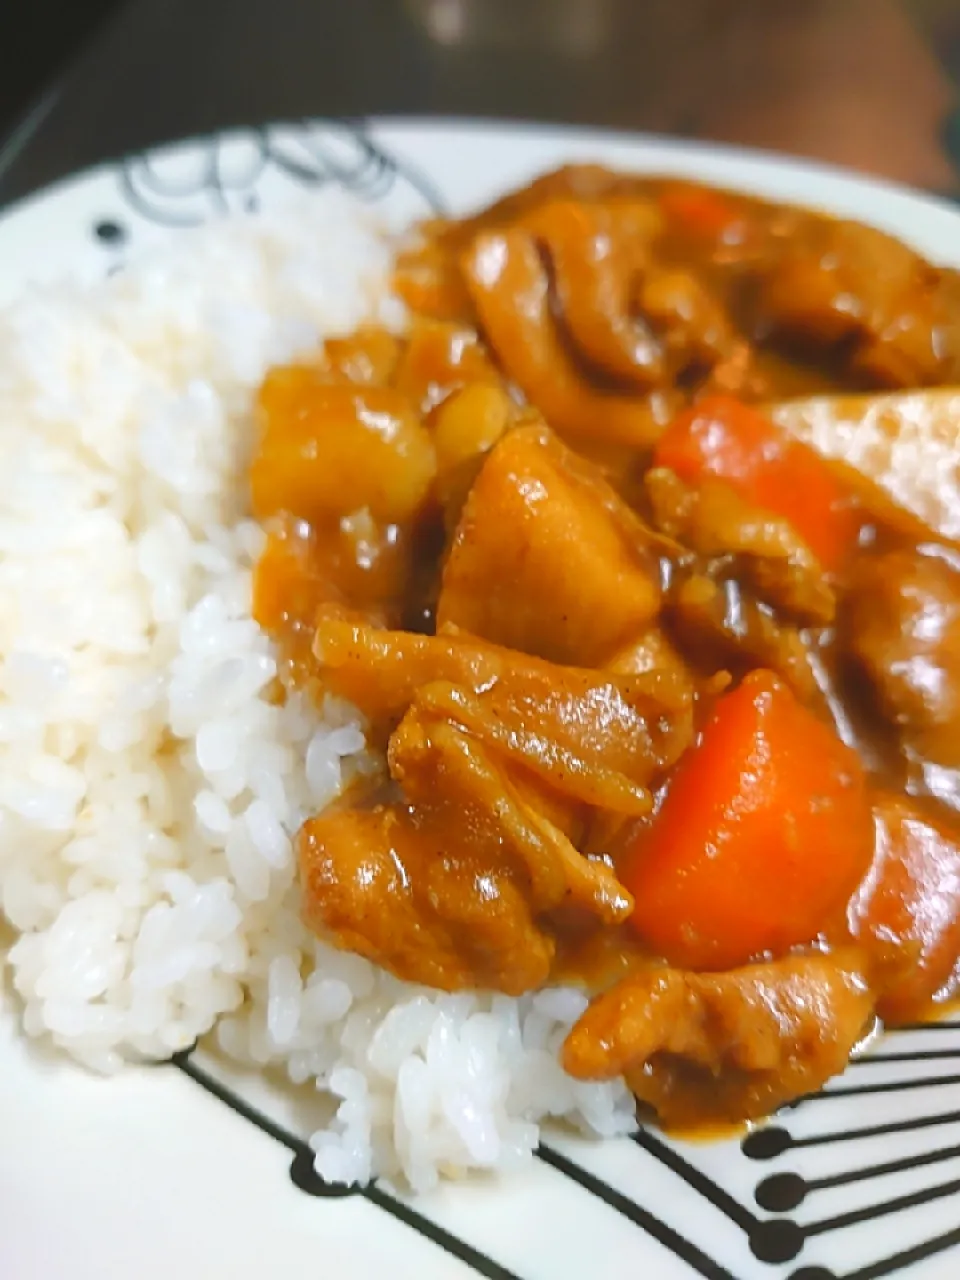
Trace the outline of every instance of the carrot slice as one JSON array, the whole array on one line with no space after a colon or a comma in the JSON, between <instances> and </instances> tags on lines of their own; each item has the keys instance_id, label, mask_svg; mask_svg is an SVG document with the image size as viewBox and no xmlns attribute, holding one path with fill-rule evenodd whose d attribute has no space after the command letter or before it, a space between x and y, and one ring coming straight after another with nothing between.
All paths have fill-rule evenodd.
<instances>
[{"instance_id":1,"label":"carrot slice","mask_svg":"<svg viewBox=\"0 0 960 1280\"><path fill-rule=\"evenodd\" d=\"M680 760L656 818L635 839L621 878L637 899L632 924L645 943L674 964L699 970L733 968L761 955L781 955L795 945L812 942L842 918L845 906L869 864L873 845L873 824L863 773L857 757L770 672L754 670L737 689L719 698L698 744Z\"/></svg>"}]
</instances>

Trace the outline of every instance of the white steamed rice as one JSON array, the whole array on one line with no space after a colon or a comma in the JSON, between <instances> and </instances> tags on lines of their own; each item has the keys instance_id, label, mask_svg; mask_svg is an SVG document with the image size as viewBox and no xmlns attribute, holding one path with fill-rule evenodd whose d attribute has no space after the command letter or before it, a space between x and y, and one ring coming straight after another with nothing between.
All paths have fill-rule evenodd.
<instances>
[{"instance_id":1,"label":"white steamed rice","mask_svg":"<svg viewBox=\"0 0 960 1280\"><path fill-rule=\"evenodd\" d=\"M91 1068L109 1074L131 1060L164 1058L211 1031L223 1051L244 1064L275 1068L334 1097L335 1118L312 1138L320 1174L340 1181L401 1172L420 1189L446 1171L510 1168L531 1153L541 1120L556 1115L603 1136L629 1130L634 1110L624 1086L579 1084L560 1071L556 1049L585 1001L574 991L550 991L522 1000L476 995L447 996L403 985L365 961L318 944L300 925L291 838L305 816L330 800L364 757L363 727L348 706L328 704L322 714L295 695L281 708L268 694L277 669L272 646L250 617L251 573L263 536L246 512L252 397L265 370L396 304L384 295L390 244L345 197L326 195L280 215L235 220L187 235L105 283L35 292L0 316L0 906L19 935L8 956L27 1034L48 1039Z\"/></svg>"}]
</instances>

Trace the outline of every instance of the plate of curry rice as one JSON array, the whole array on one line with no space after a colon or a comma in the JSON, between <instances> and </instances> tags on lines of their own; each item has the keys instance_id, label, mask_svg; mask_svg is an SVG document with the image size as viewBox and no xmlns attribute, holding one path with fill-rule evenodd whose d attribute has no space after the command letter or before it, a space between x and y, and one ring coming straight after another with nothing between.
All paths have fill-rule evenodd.
<instances>
[{"instance_id":1,"label":"plate of curry rice","mask_svg":"<svg viewBox=\"0 0 960 1280\"><path fill-rule=\"evenodd\" d=\"M308 122L194 139L82 174L5 212L0 226L0 1275L11 1280L312 1277L523 1280L655 1276L670 1280L929 1280L960 1268L960 337L960 213L907 190L772 156L592 132L451 122Z\"/></svg>"}]
</instances>

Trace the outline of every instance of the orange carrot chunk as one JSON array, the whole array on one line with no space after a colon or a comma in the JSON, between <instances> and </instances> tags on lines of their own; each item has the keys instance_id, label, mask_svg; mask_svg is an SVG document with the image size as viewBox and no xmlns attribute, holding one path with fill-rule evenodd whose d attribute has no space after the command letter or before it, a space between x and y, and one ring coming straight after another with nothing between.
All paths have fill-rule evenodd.
<instances>
[{"instance_id":1,"label":"orange carrot chunk","mask_svg":"<svg viewBox=\"0 0 960 1280\"><path fill-rule=\"evenodd\" d=\"M746 228L747 220L743 211L723 192L696 184L677 181L665 186L660 197L660 207L668 222L681 232L705 240L722 240L727 236L742 235Z\"/></svg>"},{"instance_id":2,"label":"orange carrot chunk","mask_svg":"<svg viewBox=\"0 0 960 1280\"><path fill-rule=\"evenodd\" d=\"M788 520L828 571L838 570L856 543L859 525L852 496L823 459L805 445L780 432L762 412L729 396L708 396L676 418L657 443L655 465L670 469L690 484L709 474L728 483L750 502Z\"/></svg>"},{"instance_id":3,"label":"orange carrot chunk","mask_svg":"<svg viewBox=\"0 0 960 1280\"><path fill-rule=\"evenodd\" d=\"M645 944L675 965L700 970L730 969L762 955L780 956L794 946L815 941L829 923L841 921L846 904L868 867L873 849L873 823L864 777L858 758L770 672L754 671L734 690L718 699L700 740L679 762L657 816L626 853L623 880L637 900L631 922Z\"/></svg>"}]
</instances>

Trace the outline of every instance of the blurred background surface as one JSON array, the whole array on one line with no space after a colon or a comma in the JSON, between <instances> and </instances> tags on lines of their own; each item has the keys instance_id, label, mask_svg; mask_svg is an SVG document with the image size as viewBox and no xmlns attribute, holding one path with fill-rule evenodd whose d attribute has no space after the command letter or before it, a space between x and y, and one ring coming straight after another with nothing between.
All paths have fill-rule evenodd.
<instances>
[{"instance_id":1,"label":"blurred background surface","mask_svg":"<svg viewBox=\"0 0 960 1280\"><path fill-rule=\"evenodd\" d=\"M956 196L960 195L960 0L7 0L0 8L0 200L11 199L76 168L175 136L279 117L370 113L443 114L561 120L744 143L825 159Z\"/></svg>"}]
</instances>

